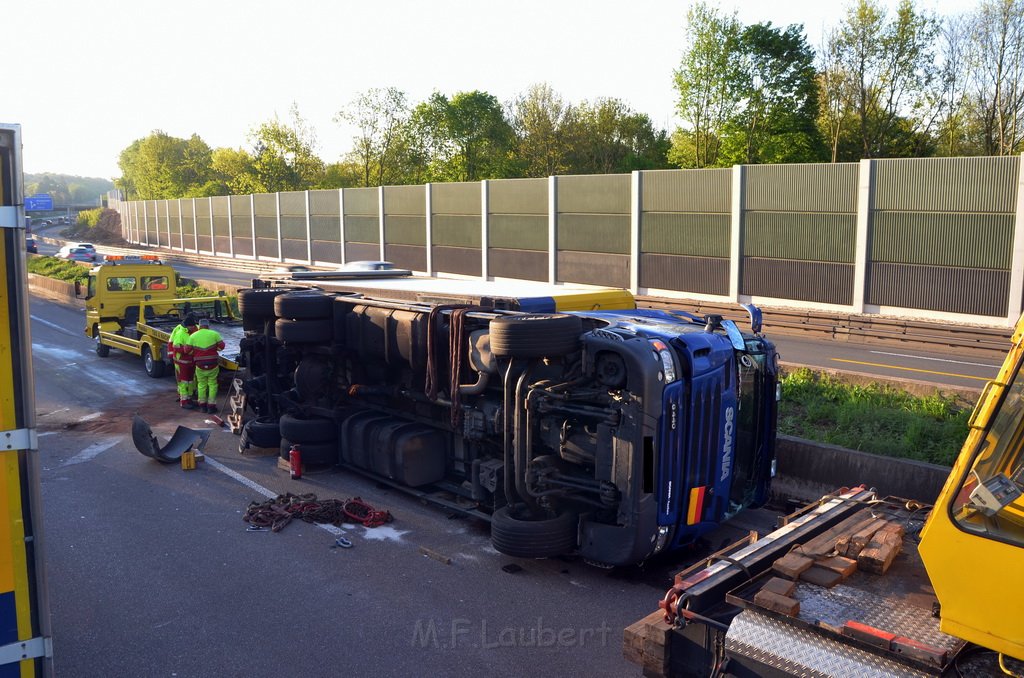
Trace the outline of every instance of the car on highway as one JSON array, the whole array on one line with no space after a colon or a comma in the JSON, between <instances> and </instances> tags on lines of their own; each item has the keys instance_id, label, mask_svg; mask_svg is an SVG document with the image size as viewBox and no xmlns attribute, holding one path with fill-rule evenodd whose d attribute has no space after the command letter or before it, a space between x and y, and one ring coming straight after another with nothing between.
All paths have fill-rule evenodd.
<instances>
[{"instance_id":1,"label":"car on highway","mask_svg":"<svg viewBox=\"0 0 1024 678\"><path fill-rule=\"evenodd\" d=\"M36 242L34 238L30 235L26 235L26 251L30 253L38 253L38 247Z\"/></svg>"},{"instance_id":2,"label":"car on highway","mask_svg":"<svg viewBox=\"0 0 1024 678\"><path fill-rule=\"evenodd\" d=\"M94 247L87 243L74 243L65 245L61 247L56 256L59 258L78 261L87 261L92 262L97 260L97 254ZM76 256L72 257L73 252Z\"/></svg>"}]
</instances>

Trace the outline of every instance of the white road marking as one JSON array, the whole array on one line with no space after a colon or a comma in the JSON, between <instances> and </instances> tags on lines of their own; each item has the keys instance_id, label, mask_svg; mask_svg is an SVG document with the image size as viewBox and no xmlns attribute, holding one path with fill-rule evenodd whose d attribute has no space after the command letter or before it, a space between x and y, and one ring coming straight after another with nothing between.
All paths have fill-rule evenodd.
<instances>
[{"instance_id":1,"label":"white road marking","mask_svg":"<svg viewBox=\"0 0 1024 678\"><path fill-rule=\"evenodd\" d=\"M31 320L66 334L77 337L84 336L84 334L75 332L55 323L43 319L34 315L30 315Z\"/></svg>"},{"instance_id":2,"label":"white road marking","mask_svg":"<svg viewBox=\"0 0 1024 678\"><path fill-rule=\"evenodd\" d=\"M81 417L79 421L89 421L103 416L104 412L95 412Z\"/></svg>"},{"instance_id":3,"label":"white road marking","mask_svg":"<svg viewBox=\"0 0 1024 678\"><path fill-rule=\"evenodd\" d=\"M62 466L65 466L82 463L89 461L108 449L114 446L120 442L122 438L113 438L104 440L93 444L83 450L63 463Z\"/></svg>"},{"instance_id":4,"label":"white road marking","mask_svg":"<svg viewBox=\"0 0 1024 678\"><path fill-rule=\"evenodd\" d=\"M995 365L969 362L957 360L930 357L907 354L877 351L869 351L875 354L917 359L951 363L997 369L1000 365Z\"/></svg>"},{"instance_id":5,"label":"white road marking","mask_svg":"<svg viewBox=\"0 0 1024 678\"><path fill-rule=\"evenodd\" d=\"M270 499L274 499L279 495L231 469L207 455L204 463L209 464L213 468L223 473L229 477ZM315 523L315 526L320 528L335 536L345 534L345 531L331 524L327 524Z\"/></svg>"}]
</instances>

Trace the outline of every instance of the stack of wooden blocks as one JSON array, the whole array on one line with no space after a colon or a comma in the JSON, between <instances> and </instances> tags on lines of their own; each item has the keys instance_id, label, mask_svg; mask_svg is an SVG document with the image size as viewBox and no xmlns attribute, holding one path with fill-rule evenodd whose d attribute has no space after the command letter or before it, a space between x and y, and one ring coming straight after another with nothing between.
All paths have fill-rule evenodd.
<instances>
[{"instance_id":1,"label":"stack of wooden blocks","mask_svg":"<svg viewBox=\"0 0 1024 678\"><path fill-rule=\"evenodd\" d=\"M791 616L799 615L799 601L792 597L797 580L829 588L844 580L859 569L881 575L887 571L902 548L904 529L899 523L872 515L869 508L856 513L819 536L793 548L788 554L775 561L771 570L778 576L770 578L754 598L755 603L771 610Z\"/></svg>"},{"instance_id":2,"label":"stack of wooden blocks","mask_svg":"<svg viewBox=\"0 0 1024 678\"><path fill-rule=\"evenodd\" d=\"M664 613L660 610L625 628L623 638L624 657L631 662L641 666L645 676L669 676L669 652L667 647L672 626L666 622Z\"/></svg>"}]
</instances>

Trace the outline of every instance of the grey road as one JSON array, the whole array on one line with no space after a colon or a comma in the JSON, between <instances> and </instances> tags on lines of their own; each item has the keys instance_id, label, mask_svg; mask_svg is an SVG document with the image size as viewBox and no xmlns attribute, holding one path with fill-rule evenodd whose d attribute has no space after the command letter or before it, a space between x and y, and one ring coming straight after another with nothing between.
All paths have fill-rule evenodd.
<instances>
[{"instance_id":1,"label":"grey road","mask_svg":"<svg viewBox=\"0 0 1024 678\"><path fill-rule=\"evenodd\" d=\"M171 378L149 379L137 358L115 351L101 360L81 332L82 311L34 298L30 304L44 505L44 535L54 634L54 664L60 676L397 676L640 675L621 655L622 628L653 611L671 576L686 563L687 553L634 571L604 571L574 560L527 561L504 557L490 547L487 528L344 472L323 472L292 481L271 456L241 456L237 438L197 414L176 408ZM241 515L249 504L283 492L314 493L321 498L359 497L394 514L395 522L376 529L345 526L352 549L332 548L337 534L317 526L294 522L278 533L246 531ZM135 452L130 439L130 416L140 411L164 442L178 425L213 429L206 459L194 472L158 463ZM744 517L716 540L750 529Z\"/></svg>"}]
</instances>

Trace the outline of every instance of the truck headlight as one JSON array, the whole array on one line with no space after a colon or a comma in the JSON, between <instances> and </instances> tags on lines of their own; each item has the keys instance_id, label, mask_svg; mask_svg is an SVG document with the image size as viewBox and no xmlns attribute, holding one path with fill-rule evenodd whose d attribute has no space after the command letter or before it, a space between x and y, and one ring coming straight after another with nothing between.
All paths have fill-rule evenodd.
<instances>
[{"instance_id":1,"label":"truck headlight","mask_svg":"<svg viewBox=\"0 0 1024 678\"><path fill-rule=\"evenodd\" d=\"M659 552L665 547L669 533L669 528L666 526L660 526L657 531L657 536L654 549L655 553Z\"/></svg>"},{"instance_id":2,"label":"truck headlight","mask_svg":"<svg viewBox=\"0 0 1024 678\"><path fill-rule=\"evenodd\" d=\"M653 348L662 365L662 370L666 383L675 381L678 377L673 355L666 344L660 340L655 339L650 341Z\"/></svg>"}]
</instances>

